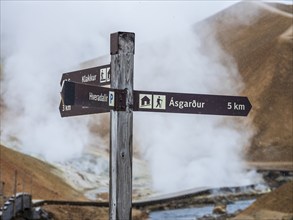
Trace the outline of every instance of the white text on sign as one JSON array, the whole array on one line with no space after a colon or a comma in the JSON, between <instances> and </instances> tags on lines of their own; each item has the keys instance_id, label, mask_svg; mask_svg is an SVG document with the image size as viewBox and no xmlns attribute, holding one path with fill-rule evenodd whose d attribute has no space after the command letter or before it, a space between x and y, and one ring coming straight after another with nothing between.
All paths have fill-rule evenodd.
<instances>
[{"instance_id":1,"label":"white text on sign","mask_svg":"<svg viewBox=\"0 0 293 220\"><path fill-rule=\"evenodd\" d=\"M227 107L227 109L232 110L230 109L235 110L245 110L245 105L243 104L238 104L234 102L228 102Z\"/></svg>"},{"instance_id":2,"label":"white text on sign","mask_svg":"<svg viewBox=\"0 0 293 220\"><path fill-rule=\"evenodd\" d=\"M91 92L89 92L89 100L92 101L104 102L108 102L108 98L107 94L102 94L98 95L94 94Z\"/></svg>"},{"instance_id":3,"label":"white text on sign","mask_svg":"<svg viewBox=\"0 0 293 220\"><path fill-rule=\"evenodd\" d=\"M96 81L96 79L97 75L87 74L89 75L86 75L82 76L82 83L84 83Z\"/></svg>"},{"instance_id":4,"label":"white text on sign","mask_svg":"<svg viewBox=\"0 0 293 220\"><path fill-rule=\"evenodd\" d=\"M174 100L174 99L172 96L169 104L169 107L176 107L180 109L187 108L204 108L205 104L205 102L197 102L196 100L190 101L186 101Z\"/></svg>"}]
</instances>

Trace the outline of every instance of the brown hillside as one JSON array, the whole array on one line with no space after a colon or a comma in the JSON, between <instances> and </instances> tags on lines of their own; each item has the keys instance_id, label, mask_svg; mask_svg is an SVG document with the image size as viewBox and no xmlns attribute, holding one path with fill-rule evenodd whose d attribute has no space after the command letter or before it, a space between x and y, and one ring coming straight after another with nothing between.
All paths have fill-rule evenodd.
<instances>
[{"instance_id":1,"label":"brown hillside","mask_svg":"<svg viewBox=\"0 0 293 220\"><path fill-rule=\"evenodd\" d=\"M289 182L276 190L268 194L262 196L255 202L235 218L232 220L240 220L247 219L245 220L256 219L292 219L293 217L293 182Z\"/></svg>"},{"instance_id":2,"label":"brown hillside","mask_svg":"<svg viewBox=\"0 0 293 220\"><path fill-rule=\"evenodd\" d=\"M85 201L87 200L81 193L76 191L66 183L61 178L54 174L58 170L52 166L33 157L25 155L7 148L0 144L0 182L4 182L4 196L9 197L14 193L14 182L15 170L17 170L17 192L24 192L32 193L34 199L39 199L46 200L50 199L59 200ZM43 208L48 212L52 213L55 220L74 219L89 219L93 220L108 219L108 208L89 207L67 206L62 206L55 205L51 206L44 206ZM134 209L132 213L133 219L145 219L145 213L138 210ZM4 201L0 196L0 207ZM0 187L0 195L2 191ZM31 182L31 176L32 178L32 185Z\"/></svg>"},{"instance_id":3,"label":"brown hillside","mask_svg":"<svg viewBox=\"0 0 293 220\"><path fill-rule=\"evenodd\" d=\"M292 6L288 5L275 4L271 5L259 4L252 2L241 2L219 13L200 24L200 28L207 25L209 27L202 35L203 39L210 40L213 33L226 52L231 55L237 64L240 73L245 84L245 88L242 92L243 96L248 96L253 106L249 116L252 121L255 128L255 134L252 140L252 144L248 153L248 159L256 161L293 161L293 155L292 119L293 109L293 57L292 50L293 46L292 35L292 14L287 13L292 11Z\"/></svg>"},{"instance_id":4,"label":"brown hillside","mask_svg":"<svg viewBox=\"0 0 293 220\"><path fill-rule=\"evenodd\" d=\"M63 181L61 178L53 173L57 171L54 167L33 157L28 156L12 150L0 145L0 175L1 181L5 183L4 188L4 195L8 197L14 193L14 183L15 171L17 171L17 192L22 192L24 191L30 193L32 192L33 199L62 199L83 200L85 199L83 195L75 190Z\"/></svg>"},{"instance_id":5,"label":"brown hillside","mask_svg":"<svg viewBox=\"0 0 293 220\"><path fill-rule=\"evenodd\" d=\"M287 5L275 3L266 3L269 4L271 6L276 8L282 11L293 14L293 5Z\"/></svg>"}]
</instances>

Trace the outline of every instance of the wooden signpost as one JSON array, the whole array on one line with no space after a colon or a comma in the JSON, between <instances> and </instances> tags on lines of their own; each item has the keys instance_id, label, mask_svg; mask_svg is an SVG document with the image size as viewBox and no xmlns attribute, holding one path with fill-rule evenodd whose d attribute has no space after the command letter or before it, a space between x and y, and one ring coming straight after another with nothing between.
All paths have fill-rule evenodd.
<instances>
[{"instance_id":1,"label":"wooden signpost","mask_svg":"<svg viewBox=\"0 0 293 220\"><path fill-rule=\"evenodd\" d=\"M61 95L62 100L59 107L60 113L62 117L99 113L110 112L111 116L110 147L110 188L109 192L110 204L109 216L111 220L122 220L131 219L132 197L132 159L133 111L144 111L174 113L203 114L234 116L247 116L252 107L247 97L194 94L164 92L148 91L133 91L133 84L134 60L135 37L134 33L124 32L111 33L111 43L110 47L111 59L111 64L63 74L61 81L62 88ZM110 89L102 86L111 84Z\"/></svg>"},{"instance_id":2,"label":"wooden signpost","mask_svg":"<svg viewBox=\"0 0 293 220\"><path fill-rule=\"evenodd\" d=\"M132 110L133 102L133 82L134 60L135 37L134 33L117 32L119 33L111 34L111 71L112 75L111 88L116 89L125 90L126 94L125 105L117 106L114 107L119 111L111 110L110 147L110 208L110 219L114 220L131 219L132 197L132 150L133 122L133 114Z\"/></svg>"}]
</instances>

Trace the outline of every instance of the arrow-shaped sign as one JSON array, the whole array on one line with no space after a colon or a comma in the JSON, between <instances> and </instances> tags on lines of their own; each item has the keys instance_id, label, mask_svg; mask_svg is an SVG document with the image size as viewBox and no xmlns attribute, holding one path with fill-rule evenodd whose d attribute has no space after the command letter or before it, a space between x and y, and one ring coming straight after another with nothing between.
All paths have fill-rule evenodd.
<instances>
[{"instance_id":1,"label":"arrow-shaped sign","mask_svg":"<svg viewBox=\"0 0 293 220\"><path fill-rule=\"evenodd\" d=\"M62 76L60 83L61 87L63 81L69 81L74 82L88 84L101 86L99 85L110 85L111 83L111 76L110 63L109 65L105 65L81 70L65 73Z\"/></svg>"},{"instance_id":2,"label":"arrow-shaped sign","mask_svg":"<svg viewBox=\"0 0 293 220\"><path fill-rule=\"evenodd\" d=\"M87 107L92 108L105 109L98 112L104 112L109 111L113 109L121 111L125 110L126 106L126 91L124 90L112 89L104 87L95 86L78 83L65 81L63 83L61 94L62 104L66 106L82 106L84 110Z\"/></svg>"},{"instance_id":3,"label":"arrow-shaped sign","mask_svg":"<svg viewBox=\"0 0 293 220\"><path fill-rule=\"evenodd\" d=\"M110 85L111 83L111 75L110 64L106 65L104 65L96 67L84 69L66 73L63 74L60 83L62 87L63 80L64 81L68 81L87 84L96 85ZM69 105L64 105L61 100L59 107L59 109L61 116L61 117L65 117L81 115L92 114L98 113L109 112L110 110L98 108L94 108L77 105L73 106Z\"/></svg>"},{"instance_id":4,"label":"arrow-shaped sign","mask_svg":"<svg viewBox=\"0 0 293 220\"><path fill-rule=\"evenodd\" d=\"M208 95L200 94L173 93L165 92L142 91L134 91L134 104L133 111L145 111L160 112L179 113L202 114L220 115L241 116L247 116L252 106L251 105L247 97L235 96Z\"/></svg>"}]
</instances>

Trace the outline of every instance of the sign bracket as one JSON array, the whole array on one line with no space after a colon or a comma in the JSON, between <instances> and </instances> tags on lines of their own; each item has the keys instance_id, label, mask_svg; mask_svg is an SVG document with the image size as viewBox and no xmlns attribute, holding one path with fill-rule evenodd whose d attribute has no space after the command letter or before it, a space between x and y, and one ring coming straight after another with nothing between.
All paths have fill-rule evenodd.
<instances>
[{"instance_id":1,"label":"sign bracket","mask_svg":"<svg viewBox=\"0 0 293 220\"><path fill-rule=\"evenodd\" d=\"M116 96L115 99L115 105L114 110L117 111L126 111L126 106L127 102L126 104L127 89L121 90L117 89L115 95Z\"/></svg>"}]
</instances>

